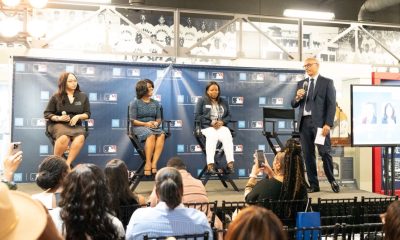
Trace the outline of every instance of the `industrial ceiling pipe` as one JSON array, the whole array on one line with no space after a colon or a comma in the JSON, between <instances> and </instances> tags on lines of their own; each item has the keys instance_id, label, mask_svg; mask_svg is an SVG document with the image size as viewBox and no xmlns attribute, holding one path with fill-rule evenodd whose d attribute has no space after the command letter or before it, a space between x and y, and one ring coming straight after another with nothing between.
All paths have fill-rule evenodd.
<instances>
[{"instance_id":1,"label":"industrial ceiling pipe","mask_svg":"<svg viewBox=\"0 0 400 240\"><path fill-rule=\"evenodd\" d=\"M400 0L366 0L363 5L362 5L358 14L358 21L373 21L373 13L388 7L398 4L400 4Z\"/></svg>"}]
</instances>

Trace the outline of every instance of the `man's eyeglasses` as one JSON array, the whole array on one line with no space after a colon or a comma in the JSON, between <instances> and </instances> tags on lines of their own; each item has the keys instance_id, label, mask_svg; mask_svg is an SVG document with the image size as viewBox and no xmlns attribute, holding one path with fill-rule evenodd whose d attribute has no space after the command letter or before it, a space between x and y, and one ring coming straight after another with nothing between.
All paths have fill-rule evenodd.
<instances>
[{"instance_id":1,"label":"man's eyeglasses","mask_svg":"<svg viewBox=\"0 0 400 240\"><path fill-rule=\"evenodd\" d=\"M311 64L307 64L303 66L304 69L308 69L310 67L315 64L318 64L316 63L309 63Z\"/></svg>"}]
</instances>

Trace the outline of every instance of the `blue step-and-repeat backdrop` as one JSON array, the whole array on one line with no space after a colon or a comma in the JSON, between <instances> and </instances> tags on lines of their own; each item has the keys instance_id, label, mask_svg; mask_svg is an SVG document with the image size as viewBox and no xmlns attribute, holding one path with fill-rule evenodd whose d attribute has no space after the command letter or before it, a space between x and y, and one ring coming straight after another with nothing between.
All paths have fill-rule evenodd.
<instances>
[{"instance_id":1,"label":"blue step-and-repeat backdrop","mask_svg":"<svg viewBox=\"0 0 400 240\"><path fill-rule=\"evenodd\" d=\"M75 163L94 163L103 168L107 161L116 158L123 159L131 170L137 169L141 161L126 133L127 117L127 106L135 97L135 85L138 80L148 78L155 82L155 91L154 98L160 101L164 110L164 119L172 121L171 137L166 141L163 153L159 163L159 167L165 166L167 160L174 155L179 155L184 159L190 172L196 177L207 162L192 133L194 117L194 109L197 99L203 95L207 83L212 80L219 82L221 89L221 95L227 99L231 107L232 119L237 121L238 134L234 139L236 170L234 178L247 177L252 165L252 155L256 149L264 149L271 163L273 154L262 132L263 126L262 107L290 108L290 100L294 93L297 81L303 77L303 71L289 69L247 68L206 66L139 64L92 62L87 62L64 60L50 60L16 57L14 61L12 115L12 141L22 141L24 155L24 159L15 176L15 181L29 182L35 180L38 165L44 157L52 154L53 148L45 133L45 122L43 118L43 112L50 98L57 90L57 82L60 73L66 71L75 73L82 91L89 96L92 114L89 123L89 136ZM279 121L278 127L282 130L291 129L292 121Z\"/></svg>"}]
</instances>

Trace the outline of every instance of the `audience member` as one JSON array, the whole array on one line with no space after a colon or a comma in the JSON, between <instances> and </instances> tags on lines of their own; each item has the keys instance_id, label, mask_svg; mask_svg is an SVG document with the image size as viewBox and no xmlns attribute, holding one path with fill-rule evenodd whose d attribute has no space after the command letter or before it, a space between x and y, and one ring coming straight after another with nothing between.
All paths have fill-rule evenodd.
<instances>
[{"instance_id":1,"label":"audience member","mask_svg":"<svg viewBox=\"0 0 400 240\"><path fill-rule=\"evenodd\" d=\"M192 177L190 173L186 171L186 166L180 157L171 157L167 163L167 167L171 167L177 169L182 176L183 186L183 190L182 203L208 202L209 201L206 190L204 186L201 181L197 179ZM150 206L153 207L157 205L159 201L159 199L156 193L156 188L154 187L152 192L149 198Z\"/></svg>"},{"instance_id":2,"label":"audience member","mask_svg":"<svg viewBox=\"0 0 400 240\"><path fill-rule=\"evenodd\" d=\"M304 173L304 165L302 162L302 156L301 147L297 139L288 139L284 152L279 152L276 156L273 163L273 172L269 167L268 163L265 159L265 168L258 169L258 164L254 164L250 177L245 190L245 197L247 202L261 201L265 199L282 200L294 200L307 199L307 186ZM258 173L264 170L270 174L271 178L261 180L261 181L256 184L256 178Z\"/></svg>"},{"instance_id":3,"label":"audience member","mask_svg":"<svg viewBox=\"0 0 400 240\"><path fill-rule=\"evenodd\" d=\"M111 159L106 165L104 171L107 184L110 192L112 192L111 198L112 202L112 210L118 215L116 216L120 218L119 213L120 206L130 205L135 204L145 204L145 199L141 196L136 194L130 190L129 185L128 173L128 169L126 165L123 160L117 159Z\"/></svg>"},{"instance_id":4,"label":"audience member","mask_svg":"<svg viewBox=\"0 0 400 240\"><path fill-rule=\"evenodd\" d=\"M237 216L230 224L226 234L225 240L244 240L242 239L251 240L283 240L288 239L286 235L283 231L283 227L281 222L277 216L271 211L261 207L255 206L250 206L242 210Z\"/></svg>"},{"instance_id":5,"label":"audience member","mask_svg":"<svg viewBox=\"0 0 400 240\"><path fill-rule=\"evenodd\" d=\"M39 166L38 170L38 174L36 180L37 185L44 191L40 193L32 195L32 198L41 201L44 206L48 209L52 209L58 206L59 199L60 197L61 187L64 177L69 173L70 169L64 158L54 155L45 158Z\"/></svg>"},{"instance_id":6,"label":"audience member","mask_svg":"<svg viewBox=\"0 0 400 240\"><path fill-rule=\"evenodd\" d=\"M70 141L71 143L68 154L67 163L70 165L76 158L84 144L87 134L83 126L79 123L83 120L90 118L90 105L89 100L85 93L81 92L76 76L73 73L65 72L60 75L58 82L58 92L52 96L44 112L44 118L50 121L48 128L48 130L55 142L54 145L54 155L62 156L69 146Z\"/></svg>"},{"instance_id":7,"label":"audience member","mask_svg":"<svg viewBox=\"0 0 400 240\"><path fill-rule=\"evenodd\" d=\"M111 197L106 182L104 174L100 168L93 164L80 164L73 169L66 177L62 186L61 199L58 207L50 212L60 232L64 235L66 240L89 239L123 239L125 233L122 223L117 218L113 216L113 212L111 208Z\"/></svg>"},{"instance_id":8,"label":"audience member","mask_svg":"<svg viewBox=\"0 0 400 240\"><path fill-rule=\"evenodd\" d=\"M130 240L137 239L143 239L143 235L148 235L150 238L160 236L174 236L188 234L198 234L207 231L209 232L212 240L212 232L207 219L204 213L196 209L184 207L182 203L183 187L182 177L177 169L169 167L165 167L158 172L156 176L156 193L160 201L154 208L141 208L135 211L132 216L128 225L126 233L126 239Z\"/></svg>"},{"instance_id":9,"label":"audience member","mask_svg":"<svg viewBox=\"0 0 400 240\"><path fill-rule=\"evenodd\" d=\"M393 201L388 207L386 212L383 216L382 221L384 225L383 229L385 236L384 240L396 240L400 239L400 201Z\"/></svg>"},{"instance_id":10,"label":"audience member","mask_svg":"<svg viewBox=\"0 0 400 240\"><path fill-rule=\"evenodd\" d=\"M203 184L200 180L193 177L186 169L186 165L180 157L176 156L169 159L167 163L167 167L171 167L178 170L182 177L183 186L183 190L182 203L204 203L209 202L206 190ZM153 207L157 205L159 201L156 191L155 186L149 198L150 206ZM206 213L209 221L211 221L212 215L212 211L208 208L199 206L197 209ZM222 223L218 217L215 217L214 223L216 228L222 229Z\"/></svg>"},{"instance_id":11,"label":"audience member","mask_svg":"<svg viewBox=\"0 0 400 240\"><path fill-rule=\"evenodd\" d=\"M10 190L15 190L17 189L17 185L13 182L13 175L16 170L19 166L22 161L23 156L23 152L19 151L15 153L13 153L14 145L12 142L9 146L9 148L8 152L3 161L4 166L3 175L1 181L2 182L6 184Z\"/></svg>"},{"instance_id":12,"label":"audience member","mask_svg":"<svg viewBox=\"0 0 400 240\"><path fill-rule=\"evenodd\" d=\"M216 148L218 141L222 142L227 161L227 168L229 172L234 172L234 158L233 141L231 133L227 125L231 118L231 116L228 102L223 98L219 97L221 93L219 84L214 81L210 81L205 88L205 95L200 99L197 102L195 110L195 120L200 122L201 132L206 138L206 155L209 174L215 174L215 168L214 159Z\"/></svg>"},{"instance_id":13,"label":"audience member","mask_svg":"<svg viewBox=\"0 0 400 240\"><path fill-rule=\"evenodd\" d=\"M136 88L136 100L130 103L130 115L129 117L133 127L130 130L138 137L140 141L145 141L145 147L146 163L144 169L144 175L156 174L157 170L157 163L162 152L165 139L165 134L160 127L161 125L161 104L156 100L152 99L154 87L154 83L148 79L137 81Z\"/></svg>"},{"instance_id":14,"label":"audience member","mask_svg":"<svg viewBox=\"0 0 400 240\"><path fill-rule=\"evenodd\" d=\"M17 191L10 191L5 184L0 183L0 215L1 219L0 230L0 239L5 240L28 239L51 240L63 239L57 230L52 220L47 211L40 202L34 200L27 194Z\"/></svg>"}]
</instances>

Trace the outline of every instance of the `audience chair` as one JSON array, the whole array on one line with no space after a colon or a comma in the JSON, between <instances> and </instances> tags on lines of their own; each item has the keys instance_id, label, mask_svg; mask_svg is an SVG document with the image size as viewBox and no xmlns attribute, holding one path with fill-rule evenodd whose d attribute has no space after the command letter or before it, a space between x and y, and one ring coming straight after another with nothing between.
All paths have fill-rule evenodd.
<instances>
[{"instance_id":1,"label":"audience chair","mask_svg":"<svg viewBox=\"0 0 400 240\"><path fill-rule=\"evenodd\" d=\"M50 125L53 124L50 120L46 120L45 134L49 140L53 147L54 149L55 142L57 140L53 138L49 130ZM81 120L81 122L84 127L86 134L86 138L89 134L88 120L87 122L87 120ZM64 152L63 156L66 160L67 159L69 151L69 149L68 149Z\"/></svg>"},{"instance_id":2,"label":"audience chair","mask_svg":"<svg viewBox=\"0 0 400 240\"><path fill-rule=\"evenodd\" d=\"M263 129L262 133L266 138L269 145L275 155L276 155L278 151L277 147L279 146L280 150L284 148L284 142L281 141L280 137L288 136L294 138L300 138L299 134L297 131L297 123L295 119L295 111L293 108L289 109L283 109L271 108L263 107Z\"/></svg>"},{"instance_id":3,"label":"audience chair","mask_svg":"<svg viewBox=\"0 0 400 240\"><path fill-rule=\"evenodd\" d=\"M297 228L293 227L293 228L284 227L284 230L287 234L288 239L305 240L320 240L343 239L340 236L341 225L340 224L336 224L334 225L325 226L313 227L307 227Z\"/></svg>"},{"instance_id":4,"label":"audience chair","mask_svg":"<svg viewBox=\"0 0 400 240\"><path fill-rule=\"evenodd\" d=\"M230 176L231 173L222 164L223 160L224 152L222 143L218 141L214 161L216 170L216 174L219 179L225 188L229 187L225 182L229 182L235 191L240 191L239 190L235 183ZM206 155L206 151L205 147L206 143L206 138L201 132L201 125L200 121L195 120L194 135L201 148L204 155ZM207 163L200 173L197 179L201 179L204 174L204 178L202 181L205 186L212 175L208 173L207 168ZM231 133L233 138L237 135L235 129L230 128ZM236 127L237 121L230 121L230 125Z\"/></svg>"},{"instance_id":5,"label":"audience chair","mask_svg":"<svg viewBox=\"0 0 400 240\"><path fill-rule=\"evenodd\" d=\"M165 240L172 237L172 239L179 240L189 240L187 239L194 240L208 240L209 238L209 232L206 231L206 232L199 234L190 234L174 236L169 236L151 237L147 236L149 235L144 235L144 240Z\"/></svg>"},{"instance_id":6,"label":"audience chair","mask_svg":"<svg viewBox=\"0 0 400 240\"><path fill-rule=\"evenodd\" d=\"M149 207L150 203L146 203L148 204L140 204L124 205L120 206L119 211L118 217L120 221L121 221L125 229L125 231L128 224L133 213L139 208L145 207Z\"/></svg>"},{"instance_id":7,"label":"audience chair","mask_svg":"<svg viewBox=\"0 0 400 240\"><path fill-rule=\"evenodd\" d=\"M384 239L383 227L383 223L367 223L365 224L350 225L344 224L341 227L341 233L342 239L347 240L380 240Z\"/></svg>"},{"instance_id":8,"label":"audience chair","mask_svg":"<svg viewBox=\"0 0 400 240\"><path fill-rule=\"evenodd\" d=\"M398 200L398 196L383 197L379 197L375 198L376 197L368 198L363 196L361 199L360 211L361 223L381 223L380 214L386 212L387 208L393 201L397 201Z\"/></svg>"},{"instance_id":9,"label":"audience chair","mask_svg":"<svg viewBox=\"0 0 400 240\"><path fill-rule=\"evenodd\" d=\"M211 228L214 228L215 218L216 214L217 206L218 201L214 201L212 202L197 202L183 203L185 207L192 208L194 208L201 211L205 213L205 214L209 219L209 221Z\"/></svg>"},{"instance_id":10,"label":"audience chair","mask_svg":"<svg viewBox=\"0 0 400 240\"><path fill-rule=\"evenodd\" d=\"M256 205L261 206L263 205L263 201L254 202L236 201L225 201L225 199L222 203L220 218L223 224L223 229L227 229L230 223L233 219L239 212L241 210L250 205Z\"/></svg>"},{"instance_id":11,"label":"audience chair","mask_svg":"<svg viewBox=\"0 0 400 240\"><path fill-rule=\"evenodd\" d=\"M317 203L315 211L320 212L321 220L321 225L333 225L337 223L355 224L357 221L356 217L357 215L357 197L352 198L342 199L324 199L318 198L318 203Z\"/></svg>"},{"instance_id":12,"label":"audience chair","mask_svg":"<svg viewBox=\"0 0 400 240\"><path fill-rule=\"evenodd\" d=\"M311 198L307 198L309 199L297 200L274 200L266 199L262 202L262 206L272 211L281 220L283 225L286 226L290 227L294 227L296 222L296 216L297 212L303 212L308 211L309 206L311 206Z\"/></svg>"},{"instance_id":13,"label":"audience chair","mask_svg":"<svg viewBox=\"0 0 400 240\"><path fill-rule=\"evenodd\" d=\"M132 124L130 120L130 105L128 105L127 118L127 134L132 144L136 150L139 155L141 162L139 166L135 171L131 171L130 174L130 188L133 192L135 190L141 180L145 175L144 174L144 169L146 161L146 158L144 148L144 141L139 141L138 137L133 133L132 128L133 128ZM165 120L163 120L163 109L161 105L161 128L164 130L165 134L165 139L166 139L171 135L170 126L171 121Z\"/></svg>"}]
</instances>

